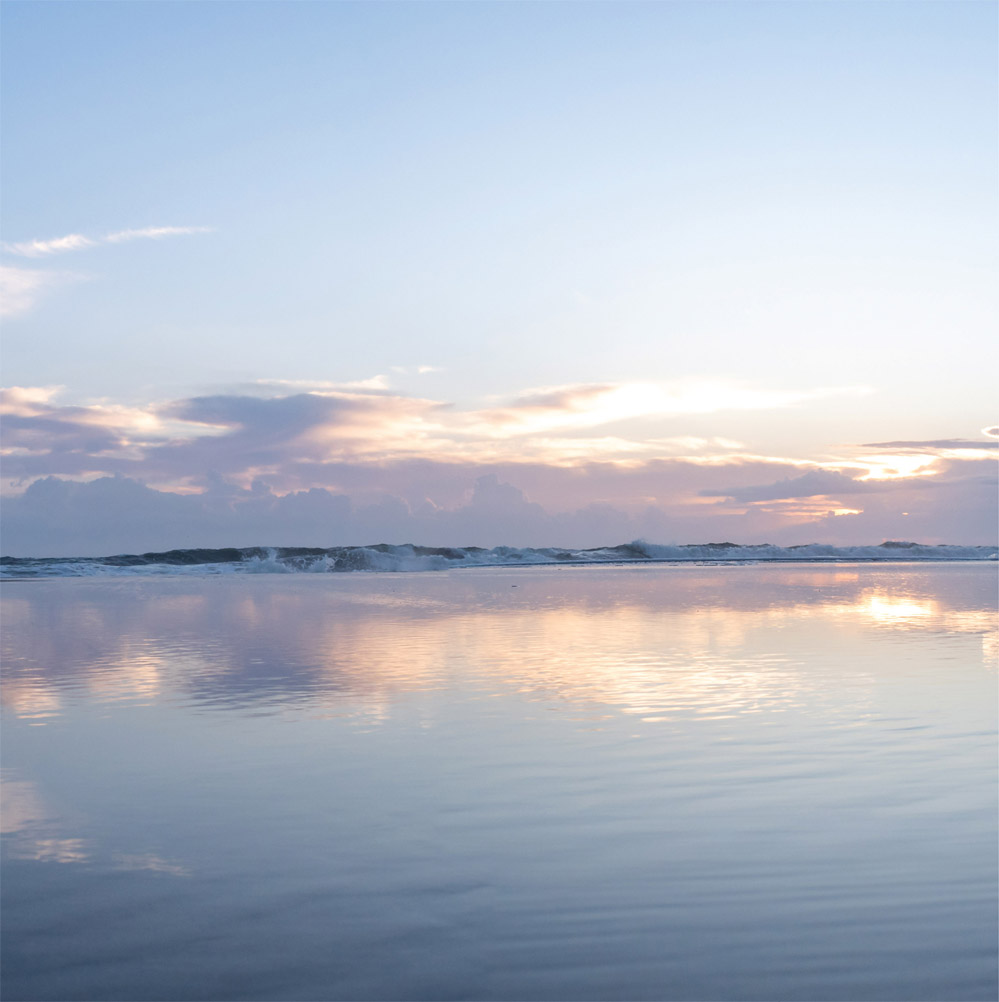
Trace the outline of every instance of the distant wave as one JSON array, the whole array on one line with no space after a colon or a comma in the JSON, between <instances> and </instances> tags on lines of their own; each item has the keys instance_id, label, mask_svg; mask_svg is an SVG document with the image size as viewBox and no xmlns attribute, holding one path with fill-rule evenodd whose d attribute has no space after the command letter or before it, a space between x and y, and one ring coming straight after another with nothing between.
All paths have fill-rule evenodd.
<instances>
[{"instance_id":1,"label":"distant wave","mask_svg":"<svg viewBox=\"0 0 999 1002\"><path fill-rule=\"evenodd\" d=\"M679 545L659 545L636 541L616 546L586 549L497 547L489 549L477 547L456 548L382 544L323 548L265 547L203 549L181 549L137 555L126 554L97 558L0 558L0 574L7 578L44 577L79 577L178 574L287 573L316 573L366 571L428 571L478 566L638 563L714 563L773 562L997 560L999 548L992 546L925 545L909 542L888 541L879 545L840 547L818 544L783 547L766 544L741 545L728 542Z\"/></svg>"}]
</instances>

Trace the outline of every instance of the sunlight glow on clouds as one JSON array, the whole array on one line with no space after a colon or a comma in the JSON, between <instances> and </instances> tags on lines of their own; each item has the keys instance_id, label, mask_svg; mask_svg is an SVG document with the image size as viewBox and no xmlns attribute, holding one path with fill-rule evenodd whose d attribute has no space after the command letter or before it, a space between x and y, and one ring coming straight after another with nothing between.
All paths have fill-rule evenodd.
<instances>
[{"instance_id":1,"label":"sunlight glow on clouds","mask_svg":"<svg viewBox=\"0 0 999 1002\"><path fill-rule=\"evenodd\" d=\"M712 383L703 394L690 385L681 390L651 383L562 387L523 393L507 408L460 410L444 402L389 392L382 377L345 384L276 380L260 381L260 388L273 390L269 395L219 394L139 406L125 406L105 401L73 406L58 405L59 387L13 387L1 392L0 413L5 414L5 448L60 455L71 466L88 457L114 455L114 449L144 447L153 468L157 457L169 457L174 477L195 475L207 462L231 475L247 467L243 454L256 456L252 467L277 475L292 460L320 466L345 461L392 462L406 457L438 462L538 462L561 467L601 461L636 466L658 458L682 459L692 465L733 467L753 463L768 463L811 471L776 486L702 490L700 495L738 498L798 497L830 493L830 489L859 491L867 481L937 476L942 461L969 461L993 458L985 442L969 448L950 448L955 439L913 444L906 450L809 459L759 455L735 440L721 436L631 436L619 433L579 435L580 430L599 429L636 415L670 414L686 406L701 414L708 405L724 407L722 386ZM832 391L820 390L792 394L734 388L732 408L785 408ZM80 473L80 469L52 468L49 473ZM301 386L311 387L307 392L280 393ZM192 464L192 471L182 471L183 460ZM846 477L842 470L852 470L859 478ZM93 435L103 433L100 448Z\"/></svg>"},{"instance_id":2,"label":"sunlight glow on clouds","mask_svg":"<svg viewBox=\"0 0 999 1002\"><path fill-rule=\"evenodd\" d=\"M870 542L872 537L897 538L893 528L902 516L924 540L986 542L994 531L996 449L955 448L956 439L937 439L879 453L872 444L839 456L789 457L760 455L730 437L686 435L650 437L621 434L620 415L706 398L657 384L576 386L521 393L508 408L462 410L445 402L395 393L374 384L287 393L298 384L261 382L258 395L222 393L131 407L105 400L62 406L59 387L11 387L0 394L7 503L35 525L41 499L50 498L52 518L66 520L66 505L95 505L88 519L100 521L113 508L108 493L166 534L178 497L204 498L203 546L218 544L207 537L212 524L221 535L236 511L256 513L258 529L311 544L308 534L362 532L372 538L448 543L434 533L462 530L462 544L596 545L639 536L695 542L717 537L763 542ZM745 407L792 407L789 395L742 389L734 397ZM180 536L162 545L194 545L179 527ZM708 399L719 400L721 390L714 383Z\"/></svg>"},{"instance_id":3,"label":"sunlight glow on clouds","mask_svg":"<svg viewBox=\"0 0 999 1002\"><path fill-rule=\"evenodd\" d=\"M859 479L863 481L878 480L887 480L920 476L934 476L939 472L934 466L937 455L888 454L876 456L857 456L857 462L868 466L868 472Z\"/></svg>"},{"instance_id":4,"label":"sunlight glow on clouds","mask_svg":"<svg viewBox=\"0 0 999 1002\"><path fill-rule=\"evenodd\" d=\"M25 387L13 386L0 389L0 414L30 416L43 413L45 408L65 388L60 386L34 387Z\"/></svg>"},{"instance_id":5,"label":"sunlight glow on clouds","mask_svg":"<svg viewBox=\"0 0 999 1002\"><path fill-rule=\"evenodd\" d=\"M715 382L688 382L679 384L644 383L600 384L553 387L527 391L507 406L478 412L472 419L471 430L478 434L502 438L520 435L533 435L550 430L594 427L632 418L660 415L702 415L730 411L749 411L783 409L814 399L837 395L853 395L871 392L865 387L826 388L793 392L763 390Z\"/></svg>"}]
</instances>

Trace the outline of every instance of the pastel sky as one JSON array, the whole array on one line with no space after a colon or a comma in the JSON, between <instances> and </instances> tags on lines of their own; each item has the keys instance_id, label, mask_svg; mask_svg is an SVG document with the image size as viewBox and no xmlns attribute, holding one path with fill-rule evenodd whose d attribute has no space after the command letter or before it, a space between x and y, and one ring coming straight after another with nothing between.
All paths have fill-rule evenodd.
<instances>
[{"instance_id":1,"label":"pastel sky","mask_svg":"<svg viewBox=\"0 0 999 1002\"><path fill-rule=\"evenodd\" d=\"M4 553L78 556L188 546L402 542L460 545L606 545L641 536L655 542L876 543L888 538L978 545L996 543L997 16L994 2L332 3L24 2L3 2L2 212Z\"/></svg>"}]
</instances>

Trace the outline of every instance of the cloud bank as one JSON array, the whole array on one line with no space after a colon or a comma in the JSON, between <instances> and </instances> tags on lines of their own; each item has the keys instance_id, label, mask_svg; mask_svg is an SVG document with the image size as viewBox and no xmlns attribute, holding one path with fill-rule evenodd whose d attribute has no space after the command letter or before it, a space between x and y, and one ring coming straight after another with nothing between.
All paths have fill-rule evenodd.
<instances>
[{"instance_id":1,"label":"cloud bank","mask_svg":"<svg viewBox=\"0 0 999 1002\"><path fill-rule=\"evenodd\" d=\"M401 542L435 545L598 546L640 537L656 542L876 543L888 537L931 543L993 544L996 536L995 442L947 439L871 444L815 460L757 455L738 444L738 408L796 406L778 395L743 393L727 403L715 389L639 384L595 384L524 392L505 405L463 411L445 402L393 393L382 380L302 393L274 383L257 393L219 393L132 407L105 402L63 406L56 387L13 387L2 392L5 552L11 555L89 555L195 546L312 545ZM733 436L645 438L623 432L620 415L667 416L679 401L716 399L720 422Z\"/></svg>"}]
</instances>

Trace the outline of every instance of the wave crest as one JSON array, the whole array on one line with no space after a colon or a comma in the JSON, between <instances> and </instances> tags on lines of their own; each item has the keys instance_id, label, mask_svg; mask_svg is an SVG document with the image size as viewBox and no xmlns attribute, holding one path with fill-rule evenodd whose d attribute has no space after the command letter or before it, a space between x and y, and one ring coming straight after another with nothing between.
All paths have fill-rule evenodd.
<instances>
[{"instance_id":1,"label":"wave crest","mask_svg":"<svg viewBox=\"0 0 999 1002\"><path fill-rule=\"evenodd\" d=\"M808 544L784 547L767 544L742 545L729 542L675 545L661 545L638 540L615 546L584 549L496 547L432 547L381 543L372 545L319 548L297 547L263 547L172 550L139 554L122 554L98 558L0 558L0 572L7 578L256 573L404 572L433 571L479 566L523 566L551 564L697 563L774 562L996 560L999 548L992 546L929 545L891 540L878 545L840 547L824 544Z\"/></svg>"}]
</instances>

